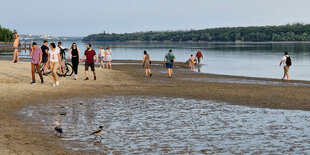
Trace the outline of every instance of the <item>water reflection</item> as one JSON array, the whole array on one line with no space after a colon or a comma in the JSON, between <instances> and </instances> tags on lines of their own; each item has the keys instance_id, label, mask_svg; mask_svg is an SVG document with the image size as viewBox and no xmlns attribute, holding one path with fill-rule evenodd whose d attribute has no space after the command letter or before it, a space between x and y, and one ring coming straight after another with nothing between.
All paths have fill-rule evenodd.
<instances>
[{"instance_id":1,"label":"water reflection","mask_svg":"<svg viewBox=\"0 0 310 155\"><path fill-rule=\"evenodd\" d=\"M52 122L56 119L62 119L63 123L64 135L62 139L67 142L66 147L75 150L93 150L110 154L113 153L121 153L125 154L132 153L143 154L147 153L158 154L201 153L227 153L244 154L242 153L259 154L290 153L294 154L307 153L310 146L310 128L309 119L310 113L305 111L282 110L278 110L255 108L231 105L209 101L179 98L131 97L119 97L109 97L82 101L78 99L67 100L38 107L34 106L23 109L20 114L33 121L38 122L42 122L41 120L48 122ZM102 140L95 140L89 134L101 125L105 126ZM54 129L45 124L41 123L42 127L47 131L51 131ZM67 114L59 116L61 111Z\"/></svg>"},{"instance_id":2,"label":"water reflection","mask_svg":"<svg viewBox=\"0 0 310 155\"><path fill-rule=\"evenodd\" d=\"M112 48L113 53L112 57L115 61L116 59L125 60L141 60L143 57L143 51L147 50L153 60L163 61L164 56L168 51L169 49L173 49L177 61L186 62L192 53L195 55L199 48L204 56L202 62L205 66L199 69L202 72L207 73L231 75L258 77L274 78L278 79L282 78L283 70L278 65L283 55L284 51L288 51L293 61L293 65L290 70L291 79L300 80L310 80L309 72L310 68L310 42L303 42L259 43L179 43L168 43L150 42L146 43L114 42L92 42L94 50L98 51L100 45L108 45L116 47L128 47L126 48ZM78 46L82 52L85 50L86 43L80 41L76 41ZM73 41L63 41L63 45L66 47L70 47ZM21 51L19 55L29 56L29 51L25 52Z\"/></svg>"}]
</instances>

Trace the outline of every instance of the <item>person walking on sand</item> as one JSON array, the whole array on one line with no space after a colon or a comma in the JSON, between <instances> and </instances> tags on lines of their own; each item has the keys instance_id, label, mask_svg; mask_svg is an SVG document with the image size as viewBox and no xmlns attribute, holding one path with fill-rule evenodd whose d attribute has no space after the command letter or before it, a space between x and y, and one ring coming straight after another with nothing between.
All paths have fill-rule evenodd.
<instances>
[{"instance_id":1,"label":"person walking on sand","mask_svg":"<svg viewBox=\"0 0 310 155\"><path fill-rule=\"evenodd\" d=\"M72 56L71 60L72 64L72 67L75 75L74 79L77 80L78 78L78 67L80 60L80 51L78 47L77 49L77 44L75 43L73 43L69 52L68 60L69 59L70 59L71 54Z\"/></svg>"},{"instance_id":2,"label":"person walking on sand","mask_svg":"<svg viewBox=\"0 0 310 155\"><path fill-rule=\"evenodd\" d=\"M105 56L106 66L107 70L110 66L110 69L112 69L111 63L112 59L111 54L112 56L112 51L111 51L109 46L107 46L107 48L105 52Z\"/></svg>"},{"instance_id":3,"label":"person walking on sand","mask_svg":"<svg viewBox=\"0 0 310 155\"><path fill-rule=\"evenodd\" d=\"M20 43L19 34L14 34L14 37L15 39L13 44L14 52L12 63L19 63L19 52L18 54L19 50L19 47Z\"/></svg>"},{"instance_id":4,"label":"person walking on sand","mask_svg":"<svg viewBox=\"0 0 310 155\"><path fill-rule=\"evenodd\" d=\"M47 47L48 43L48 41L44 40L42 47L41 45L41 50L43 54L42 56L43 70L43 75L46 76L47 76L46 71L49 66L48 65L49 63L48 62L49 58L48 60L48 54L49 48Z\"/></svg>"},{"instance_id":5,"label":"person walking on sand","mask_svg":"<svg viewBox=\"0 0 310 155\"><path fill-rule=\"evenodd\" d=\"M58 47L57 49L55 43L51 43L50 46L50 50L48 52L48 57L53 78L54 81L53 86L57 86L59 85L57 73L56 73L59 63L60 61L61 63L61 60L60 51Z\"/></svg>"},{"instance_id":6,"label":"person walking on sand","mask_svg":"<svg viewBox=\"0 0 310 155\"><path fill-rule=\"evenodd\" d=\"M152 76L151 69L150 68L151 60L149 54L145 51L144 50L144 55L142 63L143 63L143 67L145 68L145 77Z\"/></svg>"},{"instance_id":7,"label":"person walking on sand","mask_svg":"<svg viewBox=\"0 0 310 155\"><path fill-rule=\"evenodd\" d=\"M100 64L100 68L104 68L104 63L103 62L105 57L105 53L104 46L100 46L99 52L98 56L99 55Z\"/></svg>"},{"instance_id":8,"label":"person walking on sand","mask_svg":"<svg viewBox=\"0 0 310 155\"><path fill-rule=\"evenodd\" d=\"M202 58L203 60L203 56L200 50L200 48L196 54L196 58L198 62L198 67L200 67L200 63Z\"/></svg>"},{"instance_id":9,"label":"person walking on sand","mask_svg":"<svg viewBox=\"0 0 310 155\"><path fill-rule=\"evenodd\" d=\"M292 64L292 62L290 56L289 57L288 52L285 52L283 57L281 61L279 66L282 66L280 65L284 64L284 74L282 80L286 80L285 79L286 76L288 81L289 81L289 71L290 67Z\"/></svg>"},{"instance_id":10,"label":"person walking on sand","mask_svg":"<svg viewBox=\"0 0 310 155\"><path fill-rule=\"evenodd\" d=\"M95 81L96 79L96 73L94 65L94 55L96 59L96 62L98 62L98 58L95 51L91 48L91 44L87 44L86 47L86 49L83 57L80 62L81 64L86 57L85 64L85 74L86 78L84 79L85 81L89 80L88 75L88 70L90 66L92 71L93 71L94 79Z\"/></svg>"},{"instance_id":11,"label":"person walking on sand","mask_svg":"<svg viewBox=\"0 0 310 155\"><path fill-rule=\"evenodd\" d=\"M172 78L173 69L172 69L174 64L174 60L176 59L172 52L172 50L168 50L170 51L165 55L164 62L166 66L166 67L168 70L168 74L169 78Z\"/></svg>"},{"instance_id":12,"label":"person walking on sand","mask_svg":"<svg viewBox=\"0 0 310 155\"><path fill-rule=\"evenodd\" d=\"M41 84L45 83L44 82L42 74L40 69L40 65L42 60L42 54L43 54L41 50L42 49L37 47L37 43L33 41L32 46L30 53L30 57L32 57L31 62L32 79L32 82L29 84L33 84L37 83L35 81L35 73L36 69L39 75L41 80Z\"/></svg>"},{"instance_id":13,"label":"person walking on sand","mask_svg":"<svg viewBox=\"0 0 310 155\"><path fill-rule=\"evenodd\" d=\"M66 53L64 52L68 51L68 49L64 47L63 47L61 42L58 42L58 47L60 50L61 60L61 64L59 70L61 75L65 77L65 68L64 70L66 59Z\"/></svg>"},{"instance_id":14,"label":"person walking on sand","mask_svg":"<svg viewBox=\"0 0 310 155\"><path fill-rule=\"evenodd\" d=\"M191 56L189 60L189 65L191 69L191 71L194 71L196 69L194 67L195 63L195 59L191 53Z\"/></svg>"}]
</instances>

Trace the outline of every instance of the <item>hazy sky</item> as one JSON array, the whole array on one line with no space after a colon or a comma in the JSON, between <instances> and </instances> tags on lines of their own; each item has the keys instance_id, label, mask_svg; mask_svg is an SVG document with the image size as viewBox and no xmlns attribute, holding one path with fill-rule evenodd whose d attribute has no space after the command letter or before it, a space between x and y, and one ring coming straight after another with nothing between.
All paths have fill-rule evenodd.
<instances>
[{"instance_id":1,"label":"hazy sky","mask_svg":"<svg viewBox=\"0 0 310 155\"><path fill-rule=\"evenodd\" d=\"M15 29L22 34L43 34L63 36L84 36L94 33L99 33L104 31L118 33L157 30L182 30L234 26L279 25L290 23L299 22L310 23L310 0L109 0L111 1L103 0L0 0L0 25L11 29Z\"/></svg>"}]
</instances>

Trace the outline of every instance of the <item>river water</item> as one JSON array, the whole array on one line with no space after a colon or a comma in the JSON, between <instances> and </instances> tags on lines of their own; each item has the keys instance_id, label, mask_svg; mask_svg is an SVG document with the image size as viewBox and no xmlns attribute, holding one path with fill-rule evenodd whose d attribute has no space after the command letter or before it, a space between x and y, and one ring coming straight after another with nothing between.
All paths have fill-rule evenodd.
<instances>
[{"instance_id":1,"label":"river water","mask_svg":"<svg viewBox=\"0 0 310 155\"><path fill-rule=\"evenodd\" d=\"M281 79L283 74L283 68L279 66L280 60L282 59L284 51L288 52L292 59L293 64L290 70L291 79L300 80L310 80L310 42L287 42L275 43L277 42L269 43L135 43L113 42L93 42L92 44L97 53L100 45L108 46L125 46L131 48L118 48L112 49L113 52L112 59L131 60L138 60L142 59L144 50L147 50L150 55L152 60L163 60L164 56L168 51L169 49L173 49L177 61L184 62L189 59L191 53L195 55L198 49L201 49L204 57L202 64L201 72L207 73L218 74L243 76L254 77L259 77ZM76 41L81 51L85 50L86 43L81 41ZM64 47L70 47L73 41L63 41ZM20 55L28 55L29 51L21 51Z\"/></svg>"},{"instance_id":2,"label":"river water","mask_svg":"<svg viewBox=\"0 0 310 155\"><path fill-rule=\"evenodd\" d=\"M39 126L39 130L49 134L53 137L54 131L51 123L62 120L64 133L60 139L65 141L65 147L69 149L94 151L111 154L113 153L130 154L178 154L183 153L198 154L202 153L215 154L213 153L232 154L309 154L310 142L310 123L309 125L310 112L293 110L280 110L268 109L231 105L220 102L180 98L129 96L114 96L110 97L98 98L85 100L77 99L66 100L53 103L45 103L40 106L33 106L22 109L19 113L22 118L34 122L34 126ZM95 139L90 134L101 125L105 126L102 138Z\"/></svg>"}]
</instances>

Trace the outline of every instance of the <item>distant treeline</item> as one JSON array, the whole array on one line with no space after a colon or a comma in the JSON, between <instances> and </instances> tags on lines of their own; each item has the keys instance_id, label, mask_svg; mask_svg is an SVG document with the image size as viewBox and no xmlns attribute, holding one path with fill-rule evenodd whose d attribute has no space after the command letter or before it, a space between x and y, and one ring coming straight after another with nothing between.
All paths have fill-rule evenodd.
<instances>
[{"instance_id":1,"label":"distant treeline","mask_svg":"<svg viewBox=\"0 0 310 155\"><path fill-rule=\"evenodd\" d=\"M1 27L1 24L0 27L0 42L10 42L14 40L14 39L13 35L17 33L16 30L11 31L10 29L5 28Z\"/></svg>"},{"instance_id":2,"label":"distant treeline","mask_svg":"<svg viewBox=\"0 0 310 155\"><path fill-rule=\"evenodd\" d=\"M217 28L213 28L200 30L178 31L158 31L140 32L119 34L111 33L107 33L93 34L83 38L83 41L177 41L223 41L229 42L240 41L251 41L255 42L270 41L310 41L310 24L304 24L299 23L295 24L290 24L279 26L261 26L253 27L255 26L247 27L237 27Z\"/></svg>"}]
</instances>

